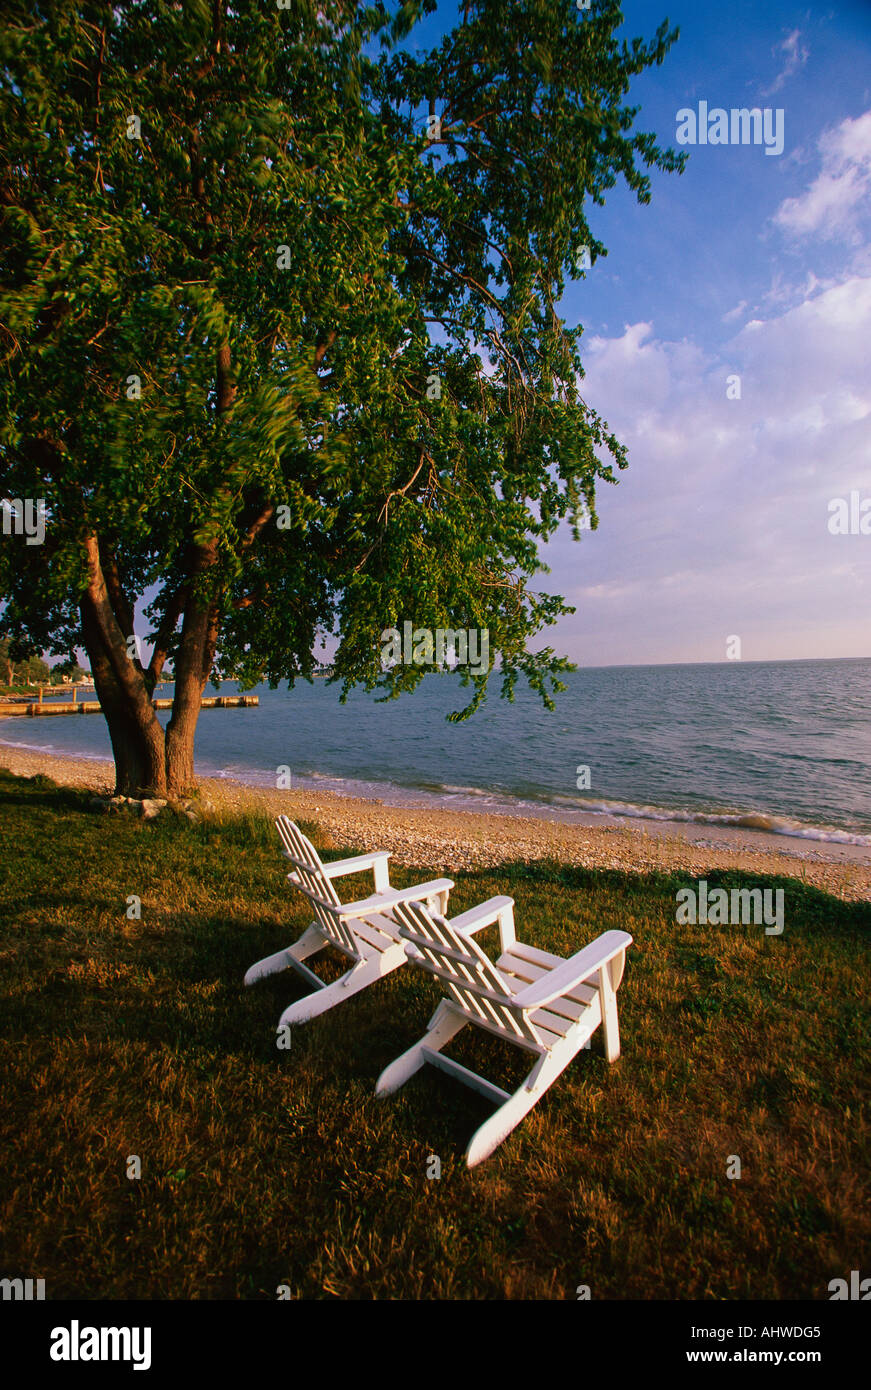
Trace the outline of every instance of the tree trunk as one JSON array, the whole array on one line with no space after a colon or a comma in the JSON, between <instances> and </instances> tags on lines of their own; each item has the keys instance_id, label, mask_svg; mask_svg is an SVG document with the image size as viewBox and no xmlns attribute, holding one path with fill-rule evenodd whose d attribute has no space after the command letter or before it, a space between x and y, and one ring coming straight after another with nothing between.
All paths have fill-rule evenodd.
<instances>
[{"instance_id":1,"label":"tree trunk","mask_svg":"<svg viewBox=\"0 0 871 1390\"><path fill-rule=\"evenodd\" d=\"M123 714L104 711L109 729L116 772L115 795L140 799L144 797L165 797L167 793L165 761L162 748L155 748L146 731L142 730L135 719Z\"/></svg>"},{"instance_id":2,"label":"tree trunk","mask_svg":"<svg viewBox=\"0 0 871 1390\"><path fill-rule=\"evenodd\" d=\"M133 630L133 608L126 595L111 544L102 547L95 531L84 536L88 578L80 603L84 647L88 653L101 708L107 720L116 766L116 795L181 797L194 789L194 739L204 688L214 662L219 626L220 582L217 578L218 544L214 538L194 546L187 578L167 609L166 632L159 633L149 670L145 671L133 650L138 650ZM171 717L164 735L151 699L179 615L183 618L175 661L175 688ZM220 343L216 359L217 416L231 413L237 389L233 376L229 341ZM273 512L270 505L251 527L245 545L249 545Z\"/></svg>"},{"instance_id":3,"label":"tree trunk","mask_svg":"<svg viewBox=\"0 0 871 1390\"><path fill-rule=\"evenodd\" d=\"M178 797L191 793L195 787L194 766L194 738L197 718L199 711L198 707L194 715L186 711L181 719L176 721L175 710L167 730L166 759L166 775L169 794Z\"/></svg>"},{"instance_id":4,"label":"tree trunk","mask_svg":"<svg viewBox=\"0 0 871 1390\"><path fill-rule=\"evenodd\" d=\"M186 794L194 788L194 740L203 691L210 672L214 656L217 627L217 606L207 599L192 598L185 612L175 668L175 689L172 713L166 732L166 768L168 789L171 795L181 796ZM215 565L216 547L204 547L197 563L201 574Z\"/></svg>"},{"instance_id":5,"label":"tree trunk","mask_svg":"<svg viewBox=\"0 0 871 1390\"><path fill-rule=\"evenodd\" d=\"M150 701L131 700L115 673L93 606L85 596L81 605L83 644L89 656L96 692L108 725L116 772L115 794L138 798L148 795L165 797L167 788L165 760L164 735Z\"/></svg>"}]
</instances>

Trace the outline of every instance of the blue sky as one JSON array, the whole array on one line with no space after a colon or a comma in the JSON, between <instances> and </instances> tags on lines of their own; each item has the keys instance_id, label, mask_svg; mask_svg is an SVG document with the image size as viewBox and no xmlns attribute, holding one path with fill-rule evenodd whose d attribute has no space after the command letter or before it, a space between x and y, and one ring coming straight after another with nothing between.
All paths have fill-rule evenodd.
<instances>
[{"instance_id":1,"label":"blue sky","mask_svg":"<svg viewBox=\"0 0 871 1390\"><path fill-rule=\"evenodd\" d=\"M676 149L677 112L686 106L782 108L784 153L771 157L761 145L695 145L683 175L654 175L651 204L639 206L624 188L615 188L590 223L610 252L562 300L568 322L583 324L584 394L629 447L630 468L598 498L600 526L576 544L562 533L542 553L552 572L540 585L565 596L578 612L544 634L544 640L582 665L725 660L728 638L739 637L743 660L870 655L871 644L871 535L831 535L829 503L871 493L871 0L812 7L784 3L626 0L624 35L650 37L666 16L682 33L663 65L637 78L629 99L642 108L636 123ZM454 20L455 6L441 5L426 27L438 32ZM727 377L740 376L741 399L727 399Z\"/></svg>"},{"instance_id":2,"label":"blue sky","mask_svg":"<svg viewBox=\"0 0 871 1390\"><path fill-rule=\"evenodd\" d=\"M650 35L665 14L682 33L663 66L638 78L631 99L642 108L637 123L676 147L677 110L686 107L780 107L784 114L784 153L769 157L761 146L695 145L682 176L654 176L652 202L644 207L616 188L594 224L610 254L564 297L567 318L584 325L585 394L630 448L630 469L599 498L600 527L576 545L562 535L546 549L551 584L579 610L553 630L553 644L581 664L724 660L728 637L739 636L744 660L868 655L871 650L871 536L830 534L830 501L871 490L871 2L812 7L780 4L631 1L624 6L627 35ZM741 400L726 399L727 376L740 375Z\"/></svg>"}]
</instances>

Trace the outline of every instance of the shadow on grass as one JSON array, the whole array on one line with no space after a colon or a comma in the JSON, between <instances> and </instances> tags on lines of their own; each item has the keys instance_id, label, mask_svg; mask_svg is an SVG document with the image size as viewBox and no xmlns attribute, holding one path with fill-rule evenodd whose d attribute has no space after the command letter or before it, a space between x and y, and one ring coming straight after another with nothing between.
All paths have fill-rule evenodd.
<instances>
[{"instance_id":1,"label":"shadow on grass","mask_svg":"<svg viewBox=\"0 0 871 1390\"><path fill-rule=\"evenodd\" d=\"M596 1297L809 1297L868 1248L857 1059L870 1050L861 992L871 910L786 877L763 882L785 892L785 935L766 938L761 927L679 927L675 893L698 880L687 874L593 870L540 862L453 874L452 915L500 892L515 898L518 938L566 957L613 926L635 938L619 997L623 1057L609 1068L596 1048L583 1050L490 1162L468 1174L462 1154L491 1105L428 1066L393 1096L375 1100L374 1084L382 1069L422 1036L443 988L410 964L292 1033L289 1051L277 1050L275 1029L281 1010L308 990L289 970L244 988L249 965L298 939L311 917L300 895L288 886L274 828L267 817L143 820L91 813L88 794L0 776L0 814L16 850L1 867L4 1103L16 1139L0 1177L9 1257L48 1276L53 1296L268 1297L285 1281L297 1296L571 1297L579 1277L593 1284ZM511 1091L529 1068L530 1057L468 1028L452 1054ZM708 887L762 887L754 873L711 871ZM725 1159L737 1152L746 1164L741 1184L725 1181ZM327 858L355 852L306 827ZM391 879L400 887L434 875L392 866ZM126 894L142 890L142 920L125 918ZM127 1181L128 1154L143 1155L143 1183ZM426 1181L427 1158L442 1159L442 1182ZM493 957L500 954L495 929L476 937Z\"/></svg>"},{"instance_id":2,"label":"shadow on grass","mask_svg":"<svg viewBox=\"0 0 871 1390\"><path fill-rule=\"evenodd\" d=\"M868 943L867 934L871 926L871 903L844 900L816 886L791 876L754 873L736 869L720 869L642 873L638 871L563 865L560 861L542 860L529 863L508 860L495 869L476 870L458 875L456 887L468 888L480 882L490 895L494 878L510 884L503 891L518 900L519 890L528 889L523 895L527 906L535 907L536 892L545 903L559 887L580 895L580 901L597 901L602 915L614 911L601 929L623 928L619 919L621 906L630 911L641 901L647 906L655 900L676 928L676 895L680 889L696 888L701 878L707 882L709 900L715 889L742 890L757 888L783 892L786 917L784 936L790 931L790 919L805 935L843 933L843 940ZM518 936L523 938L523 922L517 914L516 923ZM763 931L764 922L743 924ZM691 932L692 927L680 927L680 931ZM722 924L722 931L730 930L729 924Z\"/></svg>"},{"instance_id":3,"label":"shadow on grass","mask_svg":"<svg viewBox=\"0 0 871 1390\"><path fill-rule=\"evenodd\" d=\"M15 778L4 769L0 768L0 806L33 808L38 807L53 811L63 810L68 811L87 810L87 800L94 794L71 787L59 787L50 779L41 775L27 779Z\"/></svg>"}]
</instances>

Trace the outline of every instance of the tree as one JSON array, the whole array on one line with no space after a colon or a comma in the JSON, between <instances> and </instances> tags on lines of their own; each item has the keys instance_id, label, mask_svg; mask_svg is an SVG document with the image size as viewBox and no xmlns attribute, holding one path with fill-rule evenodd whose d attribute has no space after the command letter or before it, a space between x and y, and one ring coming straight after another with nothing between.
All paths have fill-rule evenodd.
<instances>
[{"instance_id":1,"label":"tree","mask_svg":"<svg viewBox=\"0 0 871 1390\"><path fill-rule=\"evenodd\" d=\"M46 662L39 657L31 656L17 663L15 675L18 683L30 686L48 683L50 678L50 669Z\"/></svg>"},{"instance_id":2,"label":"tree","mask_svg":"<svg viewBox=\"0 0 871 1390\"><path fill-rule=\"evenodd\" d=\"M57 663L51 668L50 675L53 684L65 680L76 683L87 679L88 673L83 670L74 659L68 658L67 660Z\"/></svg>"},{"instance_id":3,"label":"tree","mask_svg":"<svg viewBox=\"0 0 871 1390\"><path fill-rule=\"evenodd\" d=\"M4 635L0 639L0 681L5 684L33 685L48 682L50 675L50 669L46 662L37 656L17 648L15 643L11 641L9 637Z\"/></svg>"},{"instance_id":4,"label":"tree","mask_svg":"<svg viewBox=\"0 0 871 1390\"><path fill-rule=\"evenodd\" d=\"M621 176L642 202L651 196L645 166L679 170L682 159L631 128L638 110L623 104L632 76L662 60L677 34L662 25L651 42L619 43L617 0L595 0L589 13L561 0L468 0L455 28L428 53L413 55L401 45L435 0L408 0L392 17L382 3L296 0L288 10L253 0L10 2L0 30L0 212L6 251L0 287L0 489L4 496L45 500L45 543L4 535L0 558L5 627L18 639L54 653L86 649L114 750L118 793L181 793L193 784L194 730L206 681L309 678L317 633L337 632L334 679L396 696L422 679L420 666L381 667L380 632L412 618L415 627L489 629L490 664L500 657L503 695L524 675L548 705L568 662L527 642L567 609L559 597L532 591L539 546L564 519L595 518L596 484L626 465L624 449L580 394L579 328L569 329L556 313L566 278L604 254L585 217ZM166 734L153 712L152 691L170 661L176 689ZM154 650L146 661L133 620L144 594ZM490 670L471 679L470 714L484 698Z\"/></svg>"}]
</instances>

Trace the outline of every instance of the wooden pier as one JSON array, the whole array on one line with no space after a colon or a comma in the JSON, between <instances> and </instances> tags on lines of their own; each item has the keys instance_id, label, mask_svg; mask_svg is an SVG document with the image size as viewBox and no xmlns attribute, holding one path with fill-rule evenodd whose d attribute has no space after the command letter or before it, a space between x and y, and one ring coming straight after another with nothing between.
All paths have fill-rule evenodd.
<instances>
[{"instance_id":1,"label":"wooden pier","mask_svg":"<svg viewBox=\"0 0 871 1390\"><path fill-rule=\"evenodd\" d=\"M101 713L101 706L98 700L77 700L77 690L73 688L71 700L57 701L43 701L41 692L38 700L23 701L8 697L0 697L0 718L8 716L29 716L33 717ZM207 697L201 698L201 709L246 707L259 706L259 696L237 695ZM154 709L172 709L173 699L159 698L152 701Z\"/></svg>"}]
</instances>

